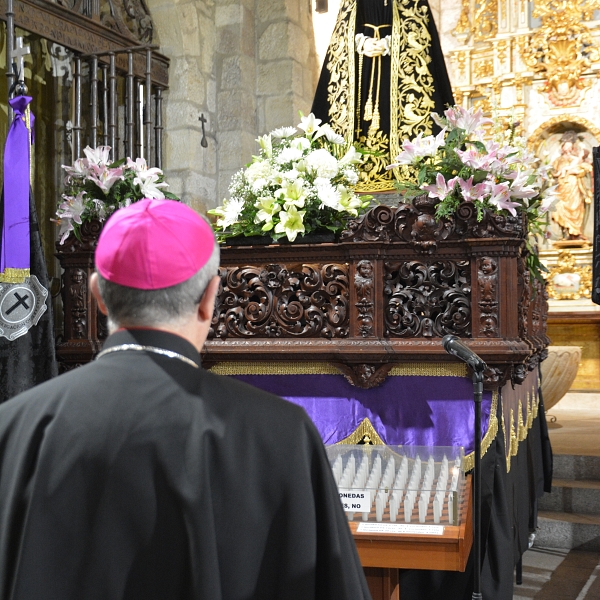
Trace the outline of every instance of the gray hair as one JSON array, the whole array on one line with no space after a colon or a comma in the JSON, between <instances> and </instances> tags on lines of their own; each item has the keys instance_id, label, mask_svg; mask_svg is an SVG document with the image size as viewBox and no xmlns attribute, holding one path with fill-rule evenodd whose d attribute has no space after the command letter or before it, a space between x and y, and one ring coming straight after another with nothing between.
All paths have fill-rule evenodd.
<instances>
[{"instance_id":1,"label":"gray hair","mask_svg":"<svg viewBox=\"0 0 600 600\"><path fill-rule=\"evenodd\" d=\"M122 325L142 327L161 325L173 325L191 315L196 309L211 279L217 274L220 261L220 252L219 247L216 243L213 252L207 263L195 274L189 279L179 284L169 287L153 290L142 290L121 285L107 280L98 273L98 278L100 293L108 311L108 319L109 329L113 330Z\"/></svg>"}]
</instances>

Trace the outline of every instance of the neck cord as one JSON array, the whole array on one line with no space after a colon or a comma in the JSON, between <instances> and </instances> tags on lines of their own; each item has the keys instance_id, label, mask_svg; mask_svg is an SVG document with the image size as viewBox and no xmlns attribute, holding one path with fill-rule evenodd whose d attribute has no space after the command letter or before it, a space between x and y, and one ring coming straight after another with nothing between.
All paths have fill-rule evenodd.
<instances>
[{"instance_id":1,"label":"neck cord","mask_svg":"<svg viewBox=\"0 0 600 600\"><path fill-rule=\"evenodd\" d=\"M168 350L156 347L136 344L121 344L123 345L114 346L101 351L96 357L96 361L103 356L114 352L125 351L130 351L149 352L170 358L174 358L182 361L187 364L196 368L200 367L192 360L187 357L173 351Z\"/></svg>"}]
</instances>

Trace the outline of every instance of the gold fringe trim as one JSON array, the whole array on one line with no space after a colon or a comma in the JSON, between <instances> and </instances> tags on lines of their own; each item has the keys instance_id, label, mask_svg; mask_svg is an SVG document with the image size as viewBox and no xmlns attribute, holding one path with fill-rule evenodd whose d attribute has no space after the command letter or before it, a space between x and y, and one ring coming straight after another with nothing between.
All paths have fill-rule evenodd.
<instances>
[{"instance_id":1,"label":"gold fringe trim","mask_svg":"<svg viewBox=\"0 0 600 600\"><path fill-rule=\"evenodd\" d=\"M389 373L392 376L425 376L468 377L468 371L466 363L403 363L393 367Z\"/></svg>"},{"instance_id":2,"label":"gold fringe trim","mask_svg":"<svg viewBox=\"0 0 600 600\"><path fill-rule=\"evenodd\" d=\"M490 416L488 424L488 429L481 442L481 458L485 455L495 438L498 432L498 420L497 416L498 400L498 392L494 391L492 394L492 403L490 412ZM465 472L472 470L474 468L475 458L475 453L473 451L467 455L465 455L463 465Z\"/></svg>"},{"instance_id":3,"label":"gold fringe trim","mask_svg":"<svg viewBox=\"0 0 600 600\"><path fill-rule=\"evenodd\" d=\"M518 428L517 433L519 442L523 441L527 438L528 430L523 419L523 414L522 403L519 399L518 408ZM529 392L527 395L527 401L528 403ZM529 409L529 403L528 405L528 411Z\"/></svg>"},{"instance_id":4,"label":"gold fringe trim","mask_svg":"<svg viewBox=\"0 0 600 600\"><path fill-rule=\"evenodd\" d=\"M534 390L528 390L526 393L526 420L523 416L522 400L519 400L518 407L518 417L515 425L514 410L511 408L510 417L510 430L508 434L505 430L504 418L502 413L502 424L507 454L506 458L507 464L507 472L510 472L511 466L511 458L517 455L519 447L519 443L527 439L528 433L538 415L539 405L539 394ZM538 386L541 385L538 378Z\"/></svg>"},{"instance_id":5,"label":"gold fringe trim","mask_svg":"<svg viewBox=\"0 0 600 600\"><path fill-rule=\"evenodd\" d=\"M209 370L215 374L232 376L239 375L341 375L340 371L333 366L327 363L313 362L299 362L295 363L283 362L224 362L216 364Z\"/></svg>"},{"instance_id":6,"label":"gold fringe trim","mask_svg":"<svg viewBox=\"0 0 600 600\"><path fill-rule=\"evenodd\" d=\"M5 283L16 284L23 283L26 278L30 277L30 269L26 269L6 268L4 272L0 273L0 283Z\"/></svg>"},{"instance_id":7,"label":"gold fringe trim","mask_svg":"<svg viewBox=\"0 0 600 600\"><path fill-rule=\"evenodd\" d=\"M342 374L336 367L328 363L314 362L221 362L211 367L210 371L216 374L229 376L238 375L339 375ZM402 363L394 366L389 372L388 376L425 376L468 377L468 371L465 363Z\"/></svg>"},{"instance_id":8,"label":"gold fringe trim","mask_svg":"<svg viewBox=\"0 0 600 600\"><path fill-rule=\"evenodd\" d=\"M376 431L370 420L365 418L354 432L336 444L352 445L356 445L364 441L367 436L373 445L386 445Z\"/></svg>"}]
</instances>

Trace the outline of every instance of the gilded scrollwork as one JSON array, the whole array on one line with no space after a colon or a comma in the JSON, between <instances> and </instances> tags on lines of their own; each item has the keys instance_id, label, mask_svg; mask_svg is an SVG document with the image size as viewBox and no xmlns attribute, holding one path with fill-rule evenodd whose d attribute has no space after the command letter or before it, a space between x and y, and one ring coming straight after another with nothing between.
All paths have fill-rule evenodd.
<instances>
[{"instance_id":1,"label":"gilded scrollwork","mask_svg":"<svg viewBox=\"0 0 600 600\"><path fill-rule=\"evenodd\" d=\"M474 41L484 41L494 36L498 31L498 0L476 0L473 30Z\"/></svg>"},{"instance_id":2,"label":"gilded scrollwork","mask_svg":"<svg viewBox=\"0 0 600 600\"><path fill-rule=\"evenodd\" d=\"M224 339L231 337L263 337L272 338L291 337L300 338L304 337L343 338L348 336L349 311L348 266L335 264L286 266L277 264L260 267L222 268L219 272L221 281L214 312L209 339L217 338Z\"/></svg>"},{"instance_id":3,"label":"gilded scrollwork","mask_svg":"<svg viewBox=\"0 0 600 600\"><path fill-rule=\"evenodd\" d=\"M541 0L535 2L533 16L541 19L542 25L531 37L522 50L522 57L525 63L537 73L545 74L547 81L545 89L551 102L558 106L568 106L576 104L580 99L581 91L590 84L581 77L592 65L600 59L600 49L592 35L590 28L583 22L596 9L600 8L600 2L584 0L573 1L563 0Z\"/></svg>"},{"instance_id":4,"label":"gilded scrollwork","mask_svg":"<svg viewBox=\"0 0 600 600\"><path fill-rule=\"evenodd\" d=\"M469 261L440 260L428 262L413 261L384 263L385 272L384 281L384 320L386 337L442 337L447 334L466 336L471 335L471 299L470 266Z\"/></svg>"},{"instance_id":5,"label":"gilded scrollwork","mask_svg":"<svg viewBox=\"0 0 600 600\"><path fill-rule=\"evenodd\" d=\"M578 265L575 256L567 250L563 250L559 254L556 265L552 266L546 274L545 272L545 278L548 283L548 293L549 297L555 300L577 300L583 298L591 298L592 282L592 267L589 265Z\"/></svg>"}]
</instances>

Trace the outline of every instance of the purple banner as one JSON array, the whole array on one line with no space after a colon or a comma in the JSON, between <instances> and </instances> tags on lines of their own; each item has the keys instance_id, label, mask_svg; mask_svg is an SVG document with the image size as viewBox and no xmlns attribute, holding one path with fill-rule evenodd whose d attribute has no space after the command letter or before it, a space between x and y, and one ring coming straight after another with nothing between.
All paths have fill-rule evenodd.
<instances>
[{"instance_id":1,"label":"purple banner","mask_svg":"<svg viewBox=\"0 0 600 600\"><path fill-rule=\"evenodd\" d=\"M342 376L332 375L235 375L237 379L278 395L305 408L317 427L325 444L337 443L352 434L364 419L368 418L383 441L389 445L464 446L466 455L474 450L474 416L473 387L471 379L466 377L426 376L389 376L381 386L367 390L352 386ZM492 392L484 392L482 407L482 438L488 430L492 405Z\"/></svg>"},{"instance_id":2,"label":"purple banner","mask_svg":"<svg viewBox=\"0 0 600 600\"><path fill-rule=\"evenodd\" d=\"M30 269L30 234L29 211L30 169L30 132L25 121L26 117L26 109L33 98L26 96L18 96L8 101L16 114L7 136L4 158L4 209L2 235L2 244L0 252L0 278L6 269L25 270ZM33 132L34 116L29 113L31 132Z\"/></svg>"}]
</instances>

